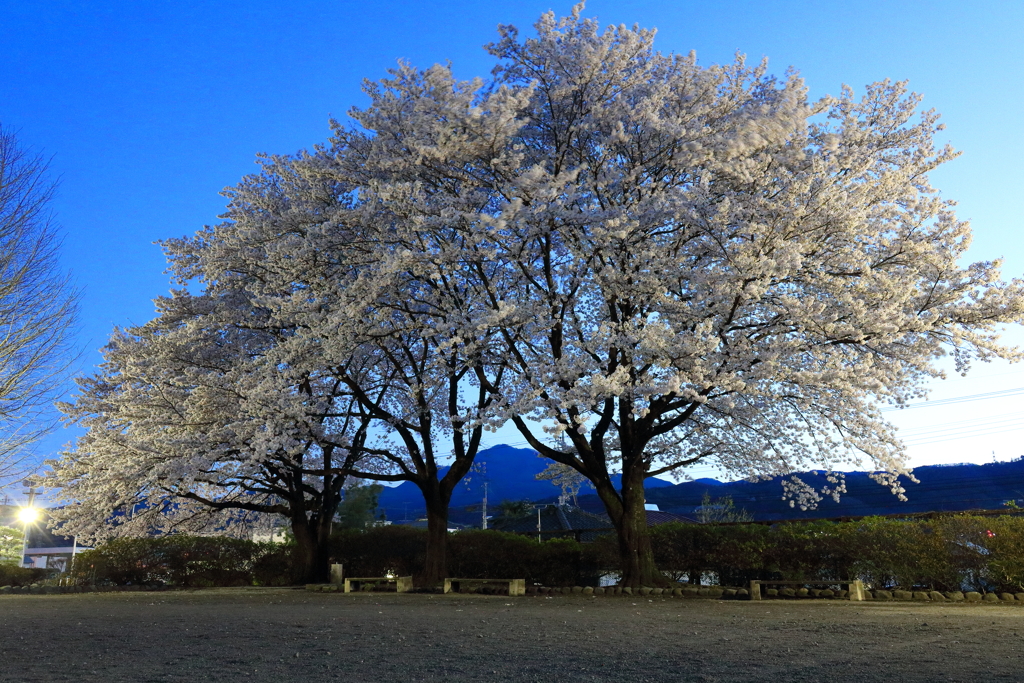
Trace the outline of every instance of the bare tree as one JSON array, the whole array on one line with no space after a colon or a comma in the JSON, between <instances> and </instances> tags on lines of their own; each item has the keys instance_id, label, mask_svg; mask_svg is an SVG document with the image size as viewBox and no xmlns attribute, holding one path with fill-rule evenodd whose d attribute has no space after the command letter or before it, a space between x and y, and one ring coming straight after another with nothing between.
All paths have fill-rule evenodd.
<instances>
[{"instance_id":1,"label":"bare tree","mask_svg":"<svg viewBox=\"0 0 1024 683\"><path fill-rule=\"evenodd\" d=\"M47 161L20 148L14 134L0 126L0 483L16 478L27 471L28 447L55 424L48 414L55 393L63 383L74 356L68 340L76 317L78 295L67 273L60 269L57 252L61 241L49 208L56 186L46 178Z\"/></svg>"}]
</instances>

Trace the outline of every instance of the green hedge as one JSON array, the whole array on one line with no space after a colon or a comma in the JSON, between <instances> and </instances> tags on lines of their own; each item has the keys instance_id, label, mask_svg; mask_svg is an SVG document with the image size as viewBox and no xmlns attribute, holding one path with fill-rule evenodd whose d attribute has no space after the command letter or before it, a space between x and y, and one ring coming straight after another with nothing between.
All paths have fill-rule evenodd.
<instances>
[{"instance_id":1,"label":"green hedge","mask_svg":"<svg viewBox=\"0 0 1024 683\"><path fill-rule=\"evenodd\" d=\"M285 585L289 582L290 546L260 543L221 537L200 537L175 535L157 538L117 539L76 556L72 578L81 584L148 585L156 584L189 587L255 585ZM449 575L467 578L523 578L546 586L595 584L602 562L598 548L567 540L554 540L540 544L531 538L492 531L462 531L449 537ZM358 529L343 529L332 535L330 549L332 561L343 563L346 576L382 576L390 572L400 575L418 574L423 568L426 543L426 531L397 525Z\"/></svg>"},{"instance_id":2,"label":"green hedge","mask_svg":"<svg viewBox=\"0 0 1024 683\"><path fill-rule=\"evenodd\" d=\"M798 522L773 525L664 525L652 528L652 541L659 568L676 578L698 576L706 572L716 573L722 585L741 585L750 579L833 580L859 577L874 585L918 587L940 590L978 589L1015 592L1024 590L1024 518L1015 516L986 517L951 515L925 520L897 520L885 518L869 518L853 522Z\"/></svg>"},{"instance_id":3,"label":"green hedge","mask_svg":"<svg viewBox=\"0 0 1024 683\"><path fill-rule=\"evenodd\" d=\"M714 572L722 585L742 585L751 579L835 580L861 578L876 586L919 587L944 591L964 589L1017 592L1024 590L1024 517L951 515L933 519L906 521L870 517L856 522L796 522L770 526L754 524L710 525L669 524L652 528L652 543L659 568L677 580ZM187 586L288 585L291 547L219 537L170 536L150 539L118 539L76 556L73 578L82 583L155 584ZM594 585L602 571L616 571L616 541L609 536L589 545L563 539L536 542L532 537L472 529L449 536L449 576L471 578L526 578L528 582L551 586ZM341 529L331 537L331 560L342 563L348 576L416 575L424 568L426 531L394 525L364 529ZM0 585L32 582L18 567L0 568Z\"/></svg>"},{"instance_id":4,"label":"green hedge","mask_svg":"<svg viewBox=\"0 0 1024 683\"><path fill-rule=\"evenodd\" d=\"M421 573L424 564L426 541L426 531L399 525L390 525L363 529L340 529L331 536L330 554L334 562L343 563L346 576L383 576L390 572L398 576L406 576Z\"/></svg>"},{"instance_id":5,"label":"green hedge","mask_svg":"<svg viewBox=\"0 0 1024 683\"><path fill-rule=\"evenodd\" d=\"M589 544L582 544L570 539L554 539L539 543L532 537L493 531L462 531L450 538L449 575L461 578L525 578L527 582L550 586L596 585L604 562L600 548Z\"/></svg>"},{"instance_id":6,"label":"green hedge","mask_svg":"<svg viewBox=\"0 0 1024 683\"><path fill-rule=\"evenodd\" d=\"M552 586L593 585L604 562L599 548L571 540L558 539L539 543L530 537L493 531L465 530L449 536L448 575L461 578L526 578L528 582ZM415 575L423 569L426 545L426 531L398 525L361 529L348 529L337 532L332 538L331 554L335 562L343 562L345 574L351 576L381 576L389 572L399 575Z\"/></svg>"},{"instance_id":7,"label":"green hedge","mask_svg":"<svg viewBox=\"0 0 1024 683\"><path fill-rule=\"evenodd\" d=\"M45 579L48 574L47 569L29 568L20 567L15 564L6 562L0 562L0 586L26 586Z\"/></svg>"},{"instance_id":8,"label":"green hedge","mask_svg":"<svg viewBox=\"0 0 1024 683\"><path fill-rule=\"evenodd\" d=\"M288 546L222 537L202 537L182 535L173 535L158 538L116 539L76 556L72 573L73 579L80 583L149 585L154 584L190 587L260 585L284 585L288 583Z\"/></svg>"}]
</instances>

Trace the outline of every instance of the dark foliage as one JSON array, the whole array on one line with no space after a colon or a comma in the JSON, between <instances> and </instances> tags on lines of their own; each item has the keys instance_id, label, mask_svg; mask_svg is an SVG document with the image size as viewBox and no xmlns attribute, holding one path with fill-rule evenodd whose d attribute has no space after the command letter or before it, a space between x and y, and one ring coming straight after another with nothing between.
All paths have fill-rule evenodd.
<instances>
[{"instance_id":1,"label":"dark foliage","mask_svg":"<svg viewBox=\"0 0 1024 683\"><path fill-rule=\"evenodd\" d=\"M651 529L657 564L676 578L696 579L710 573L723 585L742 585L751 579L832 580L861 578L873 585L915 587L942 590L970 589L1024 591L1024 516L985 517L954 515L932 519L910 521L876 518L841 523L825 522L790 523L769 526L752 524L718 525L667 524Z\"/></svg>"},{"instance_id":2,"label":"dark foliage","mask_svg":"<svg viewBox=\"0 0 1024 683\"><path fill-rule=\"evenodd\" d=\"M46 569L30 568L25 568L9 563L0 563L0 586L27 586L47 578L49 573Z\"/></svg>"},{"instance_id":3,"label":"dark foliage","mask_svg":"<svg viewBox=\"0 0 1024 683\"><path fill-rule=\"evenodd\" d=\"M897 586L947 590L969 589L1017 592L1024 590L1024 517L1011 515L996 517L954 515L934 519L905 521L879 518L840 523L827 522L791 523L770 526L754 524L697 525L667 524L651 528L657 564L675 579L712 575L720 584L740 586L752 579L837 580L860 578L875 586ZM290 546L218 537L169 536L144 539L119 539L77 556L72 576L79 583L116 584L157 584L187 587L247 585L285 585L289 583ZM533 537L474 529L451 535L449 542L449 576L461 578L525 578L528 582L551 586L594 585L602 571L616 571L617 549L611 536L587 545L561 538L538 543ZM424 567L426 530L394 525L337 531L331 538L332 561L342 563L347 576L414 575ZM0 565L0 585L27 585L45 578L46 571Z\"/></svg>"},{"instance_id":4,"label":"dark foliage","mask_svg":"<svg viewBox=\"0 0 1024 683\"><path fill-rule=\"evenodd\" d=\"M468 530L452 535L449 540L449 576L461 578L526 578L528 582L552 586L593 585L604 562L600 557L600 549L570 540L560 539L539 543L530 537L493 531ZM382 576L389 572L398 575L414 575L421 569L425 552L426 531L402 526L372 527L364 531L345 530L334 535L332 541L332 554L334 561L343 563L348 576Z\"/></svg>"},{"instance_id":5,"label":"dark foliage","mask_svg":"<svg viewBox=\"0 0 1024 683\"><path fill-rule=\"evenodd\" d=\"M287 583L290 551L287 546L221 537L205 537L173 535L157 538L117 539L76 556L72 576L78 583L115 584L154 584L187 587L261 585L282 585Z\"/></svg>"},{"instance_id":6,"label":"dark foliage","mask_svg":"<svg viewBox=\"0 0 1024 683\"><path fill-rule=\"evenodd\" d=\"M426 550L426 531L399 525L390 525L361 529L343 529L334 533L331 538L330 551L333 562L344 564L345 576L374 577L392 573L399 576L418 574L423 570Z\"/></svg>"},{"instance_id":7,"label":"dark foliage","mask_svg":"<svg viewBox=\"0 0 1024 683\"><path fill-rule=\"evenodd\" d=\"M365 528L372 525L381 513L378 509L378 502L383 486L379 484L362 485L344 490L344 498L339 505L335 517L335 527L352 528Z\"/></svg>"},{"instance_id":8,"label":"dark foliage","mask_svg":"<svg viewBox=\"0 0 1024 683\"><path fill-rule=\"evenodd\" d=\"M462 531L450 540L450 575L467 578L525 578L527 582L550 586L595 585L603 564L599 550L593 546L566 539L554 539L540 543L531 537L492 531Z\"/></svg>"}]
</instances>

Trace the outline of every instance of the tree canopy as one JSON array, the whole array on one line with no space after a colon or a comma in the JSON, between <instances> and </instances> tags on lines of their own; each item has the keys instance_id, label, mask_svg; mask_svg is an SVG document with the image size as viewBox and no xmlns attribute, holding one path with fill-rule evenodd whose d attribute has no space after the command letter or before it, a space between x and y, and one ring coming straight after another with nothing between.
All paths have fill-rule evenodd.
<instances>
[{"instance_id":1,"label":"tree canopy","mask_svg":"<svg viewBox=\"0 0 1024 683\"><path fill-rule=\"evenodd\" d=\"M9 564L20 565L22 558L24 535L23 531L12 527L0 526L0 564Z\"/></svg>"},{"instance_id":2,"label":"tree canopy","mask_svg":"<svg viewBox=\"0 0 1024 683\"><path fill-rule=\"evenodd\" d=\"M963 264L971 229L929 183L928 173L957 154L934 143L938 114L916 111L919 98L902 82L885 81L812 101L795 71L780 78L738 56L732 64L701 66L694 55L661 54L653 48L654 31L619 26L603 29L577 6L568 18L543 15L528 39L506 25L489 51L499 60L490 80L459 81L445 65L421 70L402 63L383 80L366 84L370 105L352 111L353 125L334 123L329 143L291 157L273 157L232 192L228 220L192 238L165 243L179 278L204 282L204 299L222 299L239 330L267 326L280 331L266 360L245 375L261 397L274 397L299 415L315 404L333 420L356 414L373 422L349 473L418 482L439 529L453 485L469 470L483 431L511 420L538 453L585 476L594 486L618 532L624 583L654 585L664 580L654 565L644 512L643 479L706 462L744 478L787 475L806 467L866 466L899 496L898 474L908 473L901 444L879 410L920 396L948 353L964 371L972 361L1021 356L998 342L1000 327L1023 318L1022 282L1001 282L998 261ZM86 409L96 391L88 385L77 410L99 417L73 459L90 472L95 435L110 427L114 412ZM843 491L842 478L833 473L825 490L815 491L791 475L784 494L803 507ZM303 377L331 377L333 394L299 391ZM455 462L443 479L436 476L448 442ZM285 435L301 419L274 419ZM120 421L118 434L131 437L136 427ZM137 349L138 358L153 358L148 341Z\"/></svg>"}]
</instances>

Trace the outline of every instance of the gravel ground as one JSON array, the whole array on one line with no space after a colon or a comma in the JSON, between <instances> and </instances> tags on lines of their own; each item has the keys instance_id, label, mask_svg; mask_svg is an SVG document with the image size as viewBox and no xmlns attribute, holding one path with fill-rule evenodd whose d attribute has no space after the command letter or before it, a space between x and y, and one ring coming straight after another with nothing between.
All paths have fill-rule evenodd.
<instances>
[{"instance_id":1,"label":"gravel ground","mask_svg":"<svg viewBox=\"0 0 1024 683\"><path fill-rule=\"evenodd\" d=\"M851 603L844 601L735 601L617 597L535 596L516 598L470 595L417 595L312 593L291 589L207 589L202 591L0 596L0 682L78 682L309 681L644 681L858 681L1024 681L1024 605L980 604Z\"/></svg>"}]
</instances>

